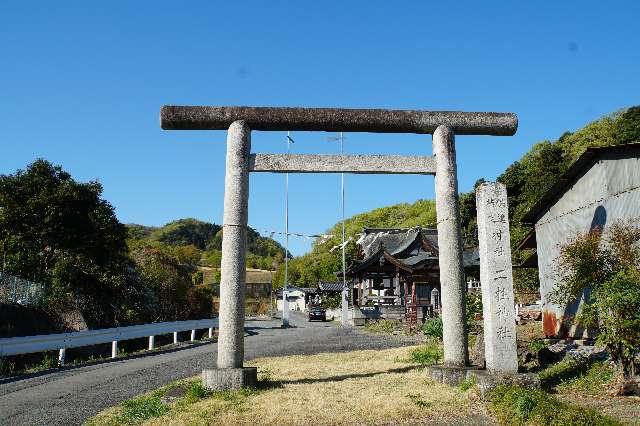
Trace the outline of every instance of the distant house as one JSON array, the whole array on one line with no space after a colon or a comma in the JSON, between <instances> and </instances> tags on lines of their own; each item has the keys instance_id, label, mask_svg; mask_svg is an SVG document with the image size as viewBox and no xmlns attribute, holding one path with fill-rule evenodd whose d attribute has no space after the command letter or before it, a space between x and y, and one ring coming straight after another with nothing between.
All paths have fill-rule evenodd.
<instances>
[{"instance_id":1,"label":"distant house","mask_svg":"<svg viewBox=\"0 0 640 426\"><path fill-rule=\"evenodd\" d=\"M535 249L530 257L521 266L538 268L543 314L543 328L546 336L583 337L586 331L576 327L573 318L585 296L566 307L557 305L549 300L549 296L555 287L558 279L555 269L561 246L569 241L577 235L598 228L603 228L619 219L640 220L640 144L631 144L603 147L589 148L543 196L523 218L523 222L534 226L534 230L520 242L518 249Z\"/></svg>"},{"instance_id":2,"label":"distant house","mask_svg":"<svg viewBox=\"0 0 640 426\"><path fill-rule=\"evenodd\" d=\"M251 298L271 298L272 290L272 282L275 271L247 268L246 271L246 297ZM200 267L199 269L203 274L203 281L205 285L218 284L220 268L206 267Z\"/></svg>"},{"instance_id":3,"label":"distant house","mask_svg":"<svg viewBox=\"0 0 640 426\"><path fill-rule=\"evenodd\" d=\"M287 287L287 298L289 310L298 311L305 311L309 302L310 297L315 293L316 289L312 288L304 288L292 286ZM283 289L281 288L275 292L277 310L282 312L283 306Z\"/></svg>"}]
</instances>

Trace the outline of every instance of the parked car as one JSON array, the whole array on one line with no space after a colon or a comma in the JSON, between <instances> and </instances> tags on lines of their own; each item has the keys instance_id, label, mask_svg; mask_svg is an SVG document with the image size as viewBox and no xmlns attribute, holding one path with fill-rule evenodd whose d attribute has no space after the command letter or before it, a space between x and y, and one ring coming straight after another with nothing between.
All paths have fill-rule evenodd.
<instances>
[{"instance_id":1,"label":"parked car","mask_svg":"<svg viewBox=\"0 0 640 426\"><path fill-rule=\"evenodd\" d=\"M309 321L318 320L322 321L326 321L326 309L323 308L319 306L315 307L313 307L309 309L308 318Z\"/></svg>"}]
</instances>

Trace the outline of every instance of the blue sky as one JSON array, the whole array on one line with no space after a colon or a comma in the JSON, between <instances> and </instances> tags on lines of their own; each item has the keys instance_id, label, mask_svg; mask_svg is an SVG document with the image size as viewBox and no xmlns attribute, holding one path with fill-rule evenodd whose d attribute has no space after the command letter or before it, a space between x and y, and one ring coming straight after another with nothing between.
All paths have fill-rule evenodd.
<instances>
[{"instance_id":1,"label":"blue sky","mask_svg":"<svg viewBox=\"0 0 640 426\"><path fill-rule=\"evenodd\" d=\"M80 180L98 179L104 186L104 197L113 204L121 221L157 225L186 216L221 223L224 179L225 132L161 131L158 116L162 104L348 107L516 112L521 124L515 137L457 137L460 191L468 191L478 178L493 179L538 141L557 138L566 130L574 130L607 113L640 103L640 38L637 33L640 5L637 1L496 2L385 2L381 1L321 2L248 1L244 2L171 1L43 2L3 2L0 6L0 111L0 173L12 173L40 156L61 165ZM290 230L310 234L324 231L339 219L339 175L291 175ZM377 207L433 197L433 177L347 175L346 210L348 216ZM259 230L282 229L284 214L284 176L261 174L251 176L249 224ZM346 152L355 153L431 154L429 135L379 135L347 133ZM323 133L294 133L294 152L334 153L339 147ZM253 132L253 152L283 152L286 148L284 132ZM293 238L290 247L296 255L308 250L311 242Z\"/></svg>"}]
</instances>

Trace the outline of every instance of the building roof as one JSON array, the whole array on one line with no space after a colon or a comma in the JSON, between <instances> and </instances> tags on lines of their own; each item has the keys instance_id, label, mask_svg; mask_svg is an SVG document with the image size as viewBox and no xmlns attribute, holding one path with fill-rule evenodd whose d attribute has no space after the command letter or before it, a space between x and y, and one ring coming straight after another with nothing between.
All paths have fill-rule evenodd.
<instances>
[{"instance_id":1,"label":"building roof","mask_svg":"<svg viewBox=\"0 0 640 426\"><path fill-rule=\"evenodd\" d=\"M289 293L297 291L306 294L311 294L315 293L316 289L314 288L305 288L294 286L289 286L288 285L287 290ZM276 298L282 298L283 288L280 288L276 290L275 295L276 293Z\"/></svg>"},{"instance_id":2,"label":"building roof","mask_svg":"<svg viewBox=\"0 0 640 426\"><path fill-rule=\"evenodd\" d=\"M463 267L466 268L475 267L479 267L480 261L479 248L473 248L469 249L464 249L462 255L463 253Z\"/></svg>"},{"instance_id":3,"label":"building roof","mask_svg":"<svg viewBox=\"0 0 640 426\"><path fill-rule=\"evenodd\" d=\"M386 263L393 265L399 269L409 273L413 273L427 267L438 266L438 238L436 229L422 228L407 229L389 228L366 228L358 241L362 251L364 258L353 263L347 268L347 275L351 276L371 268L380 268ZM463 263L465 268L479 266L479 257L477 249L463 250ZM341 276L341 272L336 275Z\"/></svg>"},{"instance_id":4,"label":"building roof","mask_svg":"<svg viewBox=\"0 0 640 426\"><path fill-rule=\"evenodd\" d=\"M637 157L640 156L640 143L615 145L600 147L589 147L568 169L548 191L542 196L522 219L522 223L533 225L571 186L576 181L587 171L604 155L612 155L621 158Z\"/></svg>"},{"instance_id":5,"label":"building roof","mask_svg":"<svg viewBox=\"0 0 640 426\"><path fill-rule=\"evenodd\" d=\"M343 283L342 281L338 282L330 282L320 281L318 284L318 290L320 291L333 292L341 292L343 287Z\"/></svg>"},{"instance_id":6,"label":"building roof","mask_svg":"<svg viewBox=\"0 0 640 426\"><path fill-rule=\"evenodd\" d=\"M437 251L437 229L415 227L417 228L365 228L357 243L361 248L365 259L369 257L383 247L385 251L395 257L402 257L408 251L423 242L425 242L432 247L433 251Z\"/></svg>"}]
</instances>

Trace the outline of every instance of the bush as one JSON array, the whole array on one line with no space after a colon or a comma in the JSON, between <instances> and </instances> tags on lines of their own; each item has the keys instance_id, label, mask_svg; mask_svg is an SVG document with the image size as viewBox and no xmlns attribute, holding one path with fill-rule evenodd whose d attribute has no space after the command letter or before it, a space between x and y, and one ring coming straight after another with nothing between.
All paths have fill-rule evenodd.
<instances>
[{"instance_id":1,"label":"bush","mask_svg":"<svg viewBox=\"0 0 640 426\"><path fill-rule=\"evenodd\" d=\"M535 338L528 343L528 348L531 352L536 353L547 346L546 342L543 339L539 338Z\"/></svg>"},{"instance_id":2,"label":"bush","mask_svg":"<svg viewBox=\"0 0 640 426\"><path fill-rule=\"evenodd\" d=\"M597 327L599 331L597 338L597 343L606 347L613 359L619 361L621 368L626 377L636 374L634 362L634 358L640 349L640 273L637 269L629 268L618 272L610 279L606 281L595 290L593 296L594 301L584 307L579 320L588 327Z\"/></svg>"},{"instance_id":3,"label":"bush","mask_svg":"<svg viewBox=\"0 0 640 426\"><path fill-rule=\"evenodd\" d=\"M417 349L413 350L410 357L411 361L424 365L431 365L439 363L443 358L443 349L439 341L428 341L425 345Z\"/></svg>"},{"instance_id":4,"label":"bush","mask_svg":"<svg viewBox=\"0 0 640 426\"><path fill-rule=\"evenodd\" d=\"M442 321L441 317L437 317L430 319L425 322L422 328L425 335L441 340L443 336L443 328Z\"/></svg>"},{"instance_id":5,"label":"bush","mask_svg":"<svg viewBox=\"0 0 640 426\"><path fill-rule=\"evenodd\" d=\"M467 325L469 331L477 331L477 323L475 319L476 315L482 315L483 309L481 293L473 291L475 292L467 292L465 298L466 319Z\"/></svg>"},{"instance_id":6,"label":"bush","mask_svg":"<svg viewBox=\"0 0 640 426\"><path fill-rule=\"evenodd\" d=\"M246 315L266 315L270 313L271 309L271 304L269 299L263 298L259 298L257 299L247 299L246 304L245 311Z\"/></svg>"},{"instance_id":7,"label":"bush","mask_svg":"<svg viewBox=\"0 0 640 426\"><path fill-rule=\"evenodd\" d=\"M545 425L549 424L558 425L619 425L617 421L600 414L594 410L576 406L562 402L556 398L540 390L524 388L513 386L498 386L489 395L490 410L502 425L523 425L528 424Z\"/></svg>"},{"instance_id":8,"label":"bush","mask_svg":"<svg viewBox=\"0 0 640 426\"><path fill-rule=\"evenodd\" d=\"M634 358L640 349L640 245L640 228L630 223L618 222L605 231L598 229L579 235L570 243L562 247L557 269L564 278L557 286L552 295L552 301L561 304L567 304L581 297L586 299L576 320L584 326L598 332L596 343L606 347L613 360L618 362L625 377L635 375Z\"/></svg>"},{"instance_id":9,"label":"bush","mask_svg":"<svg viewBox=\"0 0 640 426\"><path fill-rule=\"evenodd\" d=\"M365 324L365 328L369 331L377 333L391 333L395 328L397 323L395 321L383 319L377 320L369 321Z\"/></svg>"},{"instance_id":10,"label":"bush","mask_svg":"<svg viewBox=\"0 0 640 426\"><path fill-rule=\"evenodd\" d=\"M341 307L342 301L341 294L335 294L337 295L330 296L326 296L322 301L321 306L325 308L326 309L336 309Z\"/></svg>"}]
</instances>

